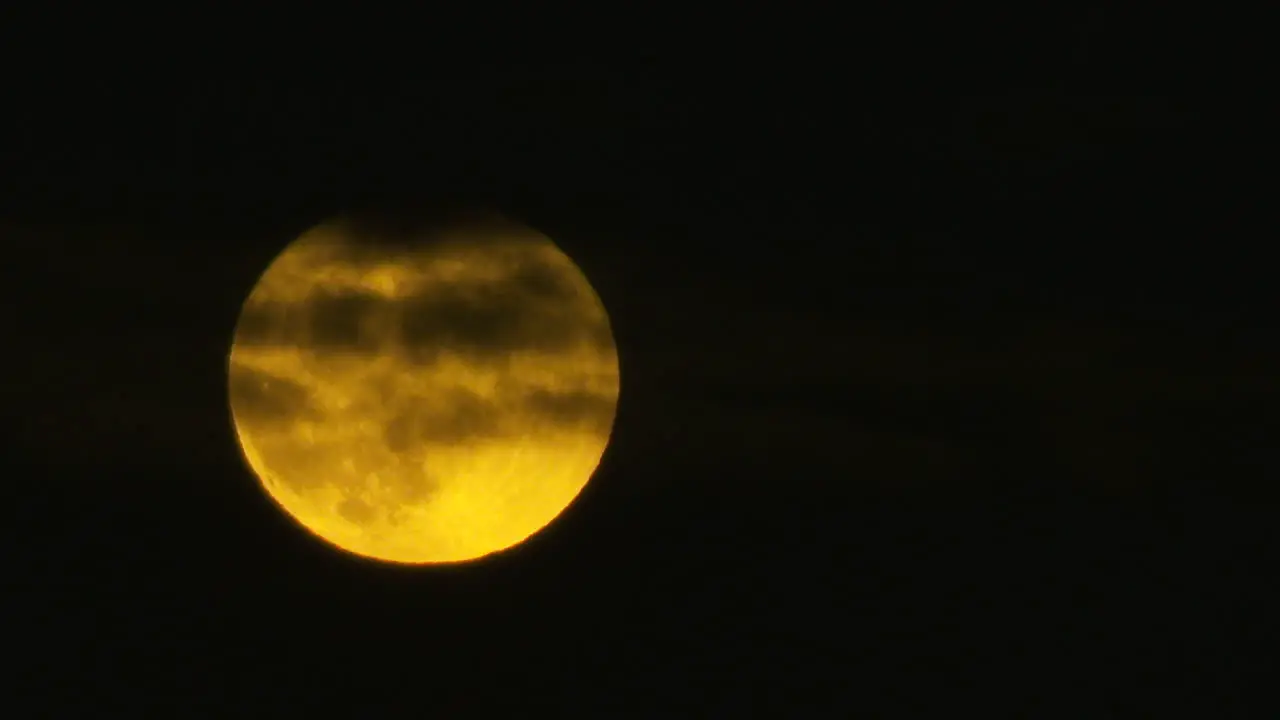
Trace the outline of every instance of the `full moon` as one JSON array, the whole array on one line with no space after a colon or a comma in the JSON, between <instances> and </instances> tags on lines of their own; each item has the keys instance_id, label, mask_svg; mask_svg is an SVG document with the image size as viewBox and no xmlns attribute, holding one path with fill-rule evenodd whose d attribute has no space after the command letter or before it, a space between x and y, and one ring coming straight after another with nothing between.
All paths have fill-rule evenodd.
<instances>
[{"instance_id":1,"label":"full moon","mask_svg":"<svg viewBox=\"0 0 1280 720\"><path fill-rule=\"evenodd\" d=\"M415 223L345 219L324 224L298 237L269 265L241 307L228 360L229 404L244 457L273 501L307 530L340 549L375 560L414 564L462 562L517 545L553 521L585 487L601 459L612 430L620 384L617 352L605 307L581 270L549 238L524 226L503 220Z\"/></svg>"}]
</instances>

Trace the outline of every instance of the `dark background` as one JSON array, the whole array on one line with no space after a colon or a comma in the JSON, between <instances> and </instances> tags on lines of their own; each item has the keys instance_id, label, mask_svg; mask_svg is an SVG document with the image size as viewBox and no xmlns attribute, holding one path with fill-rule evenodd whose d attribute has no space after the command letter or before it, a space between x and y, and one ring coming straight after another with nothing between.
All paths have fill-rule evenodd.
<instances>
[{"instance_id":1,"label":"dark background","mask_svg":"<svg viewBox=\"0 0 1280 720\"><path fill-rule=\"evenodd\" d=\"M1248 698L1266 682L1274 640L1276 362L1280 357L1250 144L1230 104L1171 94L1117 95L1045 85L967 95L864 91L830 58L815 66L702 70L654 61L608 71L598 64L488 65L434 75L220 68L170 81L86 65L62 74L33 62L7 110L2 179L6 430L6 600L8 680L42 717L153 711L168 716L276 711L448 715L493 704L603 713L640 707L707 715L770 705L801 715L816 707L915 716L1008 703L1034 717L1135 717L1159 707L1260 717ZM295 528L261 493L236 449L226 404L225 358L240 303L270 259L301 231L333 215L418 205L495 209L550 234L585 269L609 308L622 358L623 390L612 443L592 484L558 521L522 546L470 565L444 568L383 567L338 553Z\"/></svg>"}]
</instances>

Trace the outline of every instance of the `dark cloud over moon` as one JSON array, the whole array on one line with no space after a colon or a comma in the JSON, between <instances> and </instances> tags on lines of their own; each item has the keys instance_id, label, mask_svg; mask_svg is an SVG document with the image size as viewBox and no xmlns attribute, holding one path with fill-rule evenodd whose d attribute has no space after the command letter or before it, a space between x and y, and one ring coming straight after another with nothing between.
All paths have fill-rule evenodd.
<instances>
[{"instance_id":1,"label":"dark cloud over moon","mask_svg":"<svg viewBox=\"0 0 1280 720\"><path fill-rule=\"evenodd\" d=\"M392 355L408 367L431 368L446 354L476 367L503 367L515 354L554 354L577 350L611 359L615 351L608 321L576 267L538 235L492 222L475 226L423 228L407 221L365 220L334 224L282 257L290 265L270 271L289 279L274 281L290 293L257 293L245 304L235 333L238 348L290 353L297 349L323 357L384 358ZM389 449L403 450L426 441L447 442L520 433L509 421L516 416L523 423L607 432L617 392L571 387L563 390L527 385L508 375L497 392L486 397L463 388L434 387L427 393L409 392L395 376L374 374L362 379L362 394L387 413L383 435ZM247 368L232 374L232 395L258 423L287 423L320 415L311 389L285 377ZM390 290L357 280L388 265L397 268L399 284ZM438 277L443 268L454 268L453 275Z\"/></svg>"},{"instance_id":2,"label":"dark cloud over moon","mask_svg":"<svg viewBox=\"0 0 1280 720\"><path fill-rule=\"evenodd\" d=\"M394 344L415 362L430 363L443 351L464 355L473 360L499 359L517 351L551 352L585 345L606 351L612 347L612 339L606 318L582 314L582 288L564 266L537 252L523 252L510 258L506 265L497 265L498 276L462 277L455 281L429 284L404 297L389 297L370 290L314 285L304 298L295 301L269 300L247 304L240 322L236 342L256 346L300 344L321 351L360 354L384 354Z\"/></svg>"},{"instance_id":3,"label":"dark cloud over moon","mask_svg":"<svg viewBox=\"0 0 1280 720\"><path fill-rule=\"evenodd\" d=\"M300 418L316 417L319 413L312 402L312 392L302 384L281 376L252 368L244 367L231 374L229 391L232 403L249 417L258 422L291 422Z\"/></svg>"},{"instance_id":4,"label":"dark cloud over moon","mask_svg":"<svg viewBox=\"0 0 1280 720\"><path fill-rule=\"evenodd\" d=\"M461 389L442 390L435 398L413 398L411 402L402 403L384 426L382 437L387 447L397 453L420 447L426 442L454 442L471 438L497 436L503 434L503 427L499 420L502 416L498 411L504 409L501 403Z\"/></svg>"},{"instance_id":5,"label":"dark cloud over moon","mask_svg":"<svg viewBox=\"0 0 1280 720\"><path fill-rule=\"evenodd\" d=\"M524 399L524 408L539 420L559 425L571 425L606 431L611 420L615 398L604 393L581 390L558 392L542 389L530 392Z\"/></svg>"}]
</instances>

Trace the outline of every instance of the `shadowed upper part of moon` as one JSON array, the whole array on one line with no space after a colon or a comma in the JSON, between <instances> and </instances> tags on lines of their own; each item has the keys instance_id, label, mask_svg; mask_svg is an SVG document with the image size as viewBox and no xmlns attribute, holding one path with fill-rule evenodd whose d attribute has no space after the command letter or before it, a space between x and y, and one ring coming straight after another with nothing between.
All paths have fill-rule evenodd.
<instances>
[{"instance_id":1,"label":"shadowed upper part of moon","mask_svg":"<svg viewBox=\"0 0 1280 720\"><path fill-rule=\"evenodd\" d=\"M322 352L380 354L395 346L416 362L431 362L441 351L465 355L472 360L497 359L516 351L552 352L581 345L609 351L613 345L608 322L578 271L562 254L547 251L547 246L517 237L502 244L496 239L473 245L424 242L416 247L403 242L391 246L396 255L371 257L372 249L352 245L318 246L310 264L299 261L298 278L280 277L290 287L287 293L257 292L244 307L235 342L242 346L297 344Z\"/></svg>"}]
</instances>

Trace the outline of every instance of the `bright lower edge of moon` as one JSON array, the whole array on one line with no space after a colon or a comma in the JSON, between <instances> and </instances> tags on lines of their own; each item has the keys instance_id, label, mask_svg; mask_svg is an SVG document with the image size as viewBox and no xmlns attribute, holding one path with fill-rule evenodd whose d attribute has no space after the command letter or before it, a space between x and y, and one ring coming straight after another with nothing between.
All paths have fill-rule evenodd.
<instances>
[{"instance_id":1,"label":"bright lower edge of moon","mask_svg":"<svg viewBox=\"0 0 1280 720\"><path fill-rule=\"evenodd\" d=\"M229 356L229 400L234 426L246 460L274 502L307 530L336 547L370 559L409 564L452 563L479 558L517 545L553 521L587 485L609 443L619 392L618 357L605 308L583 273L549 238L522 226L503 222L435 227L407 239L402 230L389 242L372 226L333 221L303 234L271 263L242 306Z\"/></svg>"}]
</instances>

